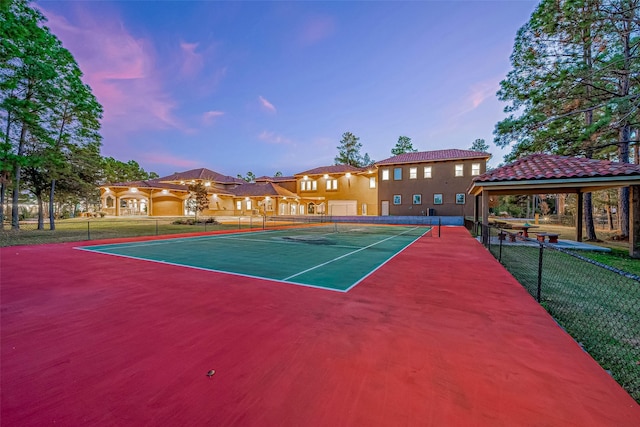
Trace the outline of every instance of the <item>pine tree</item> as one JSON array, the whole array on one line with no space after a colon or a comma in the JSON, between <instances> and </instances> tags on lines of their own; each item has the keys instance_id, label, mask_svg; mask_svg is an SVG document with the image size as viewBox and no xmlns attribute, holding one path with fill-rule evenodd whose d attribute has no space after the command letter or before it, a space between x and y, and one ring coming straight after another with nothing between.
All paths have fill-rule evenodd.
<instances>
[{"instance_id":1,"label":"pine tree","mask_svg":"<svg viewBox=\"0 0 640 427\"><path fill-rule=\"evenodd\" d=\"M400 136L397 141L396 146L390 152L394 155L404 154L403 153L417 152L417 149L414 148L412 144L411 138L404 136Z\"/></svg>"},{"instance_id":2,"label":"pine tree","mask_svg":"<svg viewBox=\"0 0 640 427\"><path fill-rule=\"evenodd\" d=\"M363 162L360 152L362 145L359 141L359 138L350 132L346 132L342 135L342 139L338 147L339 153L335 158L335 164L343 164L357 167L361 167Z\"/></svg>"}]
</instances>

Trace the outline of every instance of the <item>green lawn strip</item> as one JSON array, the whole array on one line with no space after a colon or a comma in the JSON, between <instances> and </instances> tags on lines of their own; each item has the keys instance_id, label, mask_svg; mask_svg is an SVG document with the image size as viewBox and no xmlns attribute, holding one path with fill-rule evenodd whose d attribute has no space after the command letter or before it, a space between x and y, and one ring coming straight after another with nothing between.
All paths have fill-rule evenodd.
<instances>
[{"instance_id":1,"label":"green lawn strip","mask_svg":"<svg viewBox=\"0 0 640 427\"><path fill-rule=\"evenodd\" d=\"M549 312L603 367L611 372L613 377L629 392L634 399L640 401L640 312L640 283L607 270L558 251L546 250L543 255L542 304ZM503 247L502 262L520 283L535 297L537 290L538 248L520 246L518 247Z\"/></svg>"},{"instance_id":2,"label":"green lawn strip","mask_svg":"<svg viewBox=\"0 0 640 427\"><path fill-rule=\"evenodd\" d=\"M593 260L630 273L640 276L640 260L631 258L628 251L623 249L613 248L612 247L611 252L597 252L585 251L582 255Z\"/></svg>"}]
</instances>

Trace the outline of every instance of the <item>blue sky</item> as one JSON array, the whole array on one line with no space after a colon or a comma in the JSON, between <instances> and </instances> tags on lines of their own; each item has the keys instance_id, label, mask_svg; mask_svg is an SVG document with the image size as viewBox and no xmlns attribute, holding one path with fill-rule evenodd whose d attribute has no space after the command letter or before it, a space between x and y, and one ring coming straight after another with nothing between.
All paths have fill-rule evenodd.
<instances>
[{"instance_id":1,"label":"blue sky","mask_svg":"<svg viewBox=\"0 0 640 427\"><path fill-rule=\"evenodd\" d=\"M494 165L507 153L491 144L494 125L506 115L495 94L510 68L509 58L516 32L528 20L538 2L510 0L504 1L340 2L70 1L41 1L37 3L49 20L47 25L75 57L104 110L102 154L124 161L135 159L146 170L164 175L202 166L233 176L251 171L258 175L273 175L277 170L289 175L320 166L333 164L342 133L349 131L359 137L365 151L376 161L389 157L400 135L409 136L420 151L453 148L468 149L477 137L489 141Z\"/></svg>"}]
</instances>

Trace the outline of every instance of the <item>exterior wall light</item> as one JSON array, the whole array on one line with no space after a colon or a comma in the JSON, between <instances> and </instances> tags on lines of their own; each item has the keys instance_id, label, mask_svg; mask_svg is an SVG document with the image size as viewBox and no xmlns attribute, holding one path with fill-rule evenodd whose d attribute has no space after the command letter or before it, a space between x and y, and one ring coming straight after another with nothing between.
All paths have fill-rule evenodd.
<instances>
[{"instance_id":1,"label":"exterior wall light","mask_svg":"<svg viewBox=\"0 0 640 427\"><path fill-rule=\"evenodd\" d=\"M130 191L133 193L135 193L139 190L136 188L130 188Z\"/></svg>"},{"instance_id":2,"label":"exterior wall light","mask_svg":"<svg viewBox=\"0 0 640 427\"><path fill-rule=\"evenodd\" d=\"M349 178L351 177L351 173L346 173L346 177Z\"/></svg>"},{"instance_id":3,"label":"exterior wall light","mask_svg":"<svg viewBox=\"0 0 640 427\"><path fill-rule=\"evenodd\" d=\"M108 193L110 192L110 189L109 188L105 188L105 192Z\"/></svg>"},{"instance_id":4,"label":"exterior wall light","mask_svg":"<svg viewBox=\"0 0 640 427\"><path fill-rule=\"evenodd\" d=\"M329 175L328 174L324 174L324 178L327 179L329 178Z\"/></svg>"},{"instance_id":5,"label":"exterior wall light","mask_svg":"<svg viewBox=\"0 0 640 427\"><path fill-rule=\"evenodd\" d=\"M303 178L304 180L308 180L308 176L306 174Z\"/></svg>"},{"instance_id":6,"label":"exterior wall light","mask_svg":"<svg viewBox=\"0 0 640 427\"><path fill-rule=\"evenodd\" d=\"M163 189L162 192L162 194L168 194L168 191L165 189Z\"/></svg>"},{"instance_id":7,"label":"exterior wall light","mask_svg":"<svg viewBox=\"0 0 640 427\"><path fill-rule=\"evenodd\" d=\"M212 184L208 181L206 182L205 182L204 186L207 187L208 187Z\"/></svg>"}]
</instances>

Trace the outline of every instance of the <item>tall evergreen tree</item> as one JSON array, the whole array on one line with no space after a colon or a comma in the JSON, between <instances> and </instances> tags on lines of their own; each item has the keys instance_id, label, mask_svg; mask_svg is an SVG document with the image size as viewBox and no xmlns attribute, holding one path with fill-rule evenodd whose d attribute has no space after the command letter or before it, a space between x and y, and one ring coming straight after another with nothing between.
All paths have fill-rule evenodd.
<instances>
[{"instance_id":1,"label":"tall evergreen tree","mask_svg":"<svg viewBox=\"0 0 640 427\"><path fill-rule=\"evenodd\" d=\"M90 88L82 83L80 70L70 52L63 48L59 40L44 26L45 18L40 12L31 8L25 0L2 3L0 10L0 35L0 118L6 120L3 151L1 170L13 172L12 228L18 229L18 195L22 189L21 182L23 167L27 173L30 190L39 200L39 227L42 228L42 207L44 182L49 189L50 228L55 229L53 206L57 179L66 174L67 178L75 174L68 172L72 154L82 152L81 147L100 145L99 122L103 110L91 92ZM95 186L98 182L94 179L90 184Z\"/></svg>"},{"instance_id":2,"label":"tall evergreen tree","mask_svg":"<svg viewBox=\"0 0 640 427\"><path fill-rule=\"evenodd\" d=\"M619 128L622 117L637 117L637 106L625 109L620 107L636 99L630 94L638 92L631 86L627 94L616 89L625 86L620 84L621 68L630 69L637 68L637 50L629 57L631 64L620 66L624 61L615 61L615 52L624 51L622 39L612 28L610 8L617 4L623 4L630 20L638 22L637 0L542 0L528 23L519 30L511 59L513 68L502 82L498 97L510 103L505 109L509 117L497 124L494 132L496 145L503 147L511 144L512 151L506 160L511 160L532 152L545 152L567 155L578 155L590 158L602 158L621 140ZM590 192L586 193L584 200L585 223L588 239L596 239Z\"/></svg>"},{"instance_id":3,"label":"tall evergreen tree","mask_svg":"<svg viewBox=\"0 0 640 427\"><path fill-rule=\"evenodd\" d=\"M476 139L472 144L470 148L471 151L484 152L488 152L489 148L489 147L488 143L487 145L484 139Z\"/></svg>"},{"instance_id":4,"label":"tall evergreen tree","mask_svg":"<svg viewBox=\"0 0 640 427\"><path fill-rule=\"evenodd\" d=\"M359 141L359 138L350 132L344 132L342 138L338 147L339 153L335 158L335 165L342 164L349 165L357 167L361 167L363 162L360 152L362 145Z\"/></svg>"},{"instance_id":5,"label":"tall evergreen tree","mask_svg":"<svg viewBox=\"0 0 640 427\"><path fill-rule=\"evenodd\" d=\"M411 138L406 136L400 136L395 146L390 152L394 155L404 154L403 153L417 152L417 149L414 148L412 144Z\"/></svg>"}]
</instances>

